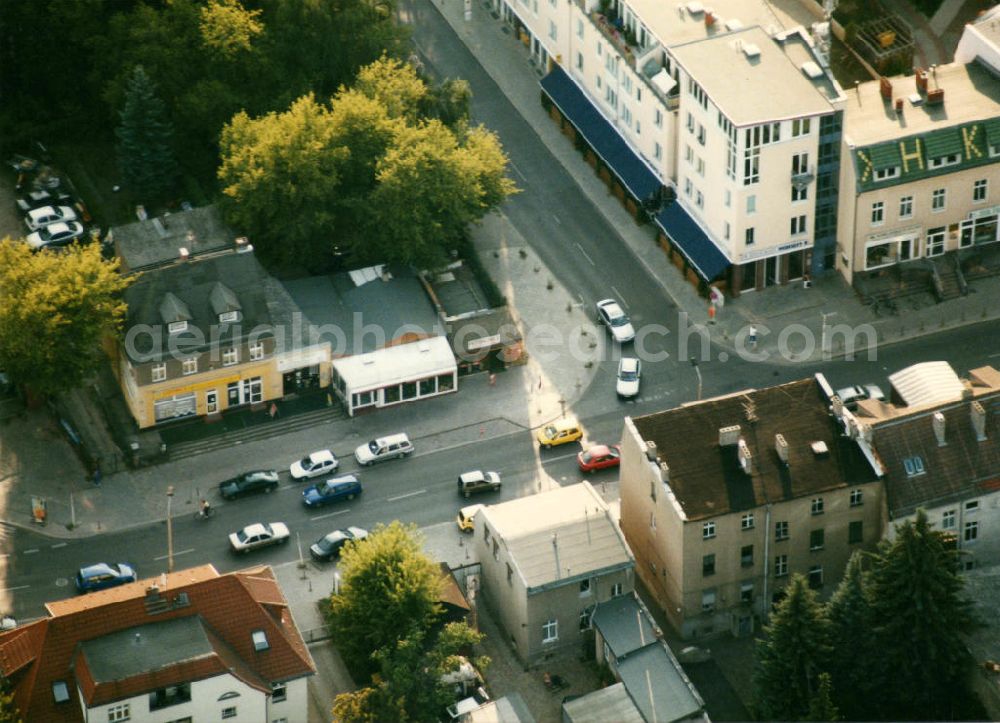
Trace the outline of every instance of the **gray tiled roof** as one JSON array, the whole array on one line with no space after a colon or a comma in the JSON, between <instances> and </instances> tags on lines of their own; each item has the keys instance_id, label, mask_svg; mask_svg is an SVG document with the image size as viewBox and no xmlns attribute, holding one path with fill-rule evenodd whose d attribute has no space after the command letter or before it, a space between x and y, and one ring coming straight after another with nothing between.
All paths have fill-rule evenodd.
<instances>
[{"instance_id":1,"label":"gray tiled roof","mask_svg":"<svg viewBox=\"0 0 1000 723\"><path fill-rule=\"evenodd\" d=\"M619 682L563 704L564 718L569 723L607 723L611 721L618 723L647 723L633 702L623 684Z\"/></svg>"},{"instance_id":2,"label":"gray tiled roof","mask_svg":"<svg viewBox=\"0 0 1000 723\"><path fill-rule=\"evenodd\" d=\"M829 402L815 379L807 379L732 395L635 418L633 422L642 439L655 442L658 455L669 467L669 484L688 519L705 518L753 508L766 503L792 499L831 489L873 481L877 478L855 441L843 436L828 409ZM736 445L719 446L719 428L739 425L754 459L753 475L749 478L740 467ZM776 434L782 434L788 444L789 464L781 463L775 448ZM810 445L818 441L825 443L829 453L816 455Z\"/></svg>"},{"instance_id":3,"label":"gray tiled roof","mask_svg":"<svg viewBox=\"0 0 1000 723\"><path fill-rule=\"evenodd\" d=\"M155 217L112 228L111 232L117 252L121 257L126 270L137 270L178 259L179 248L186 248L192 256L233 247L236 235L222 220L217 208L213 205Z\"/></svg>"},{"instance_id":4,"label":"gray tiled roof","mask_svg":"<svg viewBox=\"0 0 1000 723\"><path fill-rule=\"evenodd\" d=\"M655 643L648 646L618 661L618 674L637 707L642 713L646 721L656 721L667 723L692 717L704 707L703 703L691 688L683 672L668 651L664 643Z\"/></svg>"},{"instance_id":5,"label":"gray tiled roof","mask_svg":"<svg viewBox=\"0 0 1000 723\"><path fill-rule=\"evenodd\" d=\"M977 400L986 412L985 424L986 440L978 441L971 417L971 400L943 405L898 419L876 424L873 430L873 445L886 468L885 481L886 495L890 515L897 518L912 513L918 507L945 504L950 500L973 496L987 490L995 490L1000 484L1000 394L979 396ZM939 445L933 427L934 412L942 412L945 422L945 446ZM908 474L905 461L920 457L923 473Z\"/></svg>"},{"instance_id":6,"label":"gray tiled roof","mask_svg":"<svg viewBox=\"0 0 1000 723\"><path fill-rule=\"evenodd\" d=\"M631 595L622 595L598 604L593 617L593 624L609 647L616 658L620 658L657 640L657 632L649 618L645 615Z\"/></svg>"}]
</instances>

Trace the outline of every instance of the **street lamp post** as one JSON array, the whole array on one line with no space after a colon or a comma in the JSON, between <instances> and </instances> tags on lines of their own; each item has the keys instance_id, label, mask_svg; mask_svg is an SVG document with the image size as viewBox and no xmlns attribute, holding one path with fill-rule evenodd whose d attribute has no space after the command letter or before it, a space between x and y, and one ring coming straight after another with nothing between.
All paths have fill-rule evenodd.
<instances>
[{"instance_id":1,"label":"street lamp post","mask_svg":"<svg viewBox=\"0 0 1000 723\"><path fill-rule=\"evenodd\" d=\"M827 329L827 317L836 315L838 312L821 312L822 321L821 322L821 352L826 353L830 350L828 348Z\"/></svg>"},{"instance_id":2,"label":"street lamp post","mask_svg":"<svg viewBox=\"0 0 1000 723\"><path fill-rule=\"evenodd\" d=\"M698 363L696 358L692 357L690 360L691 365L693 366L697 375L697 400L701 402L702 396L702 377Z\"/></svg>"},{"instance_id":3,"label":"street lamp post","mask_svg":"<svg viewBox=\"0 0 1000 723\"><path fill-rule=\"evenodd\" d=\"M173 541L172 528L171 507L174 494L174 488L171 484L167 489L167 535L168 553L167 557L168 567L168 573L172 573L174 564L173 561Z\"/></svg>"}]
</instances>

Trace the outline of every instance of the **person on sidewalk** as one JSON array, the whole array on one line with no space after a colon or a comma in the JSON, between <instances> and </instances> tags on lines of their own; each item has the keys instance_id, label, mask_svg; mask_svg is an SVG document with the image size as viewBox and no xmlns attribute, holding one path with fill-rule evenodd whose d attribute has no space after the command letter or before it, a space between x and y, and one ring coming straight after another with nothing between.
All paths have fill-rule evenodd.
<instances>
[{"instance_id":1,"label":"person on sidewalk","mask_svg":"<svg viewBox=\"0 0 1000 723\"><path fill-rule=\"evenodd\" d=\"M98 464L95 468L93 472L92 477L93 484L97 487L101 487L102 479L102 473L100 468Z\"/></svg>"}]
</instances>

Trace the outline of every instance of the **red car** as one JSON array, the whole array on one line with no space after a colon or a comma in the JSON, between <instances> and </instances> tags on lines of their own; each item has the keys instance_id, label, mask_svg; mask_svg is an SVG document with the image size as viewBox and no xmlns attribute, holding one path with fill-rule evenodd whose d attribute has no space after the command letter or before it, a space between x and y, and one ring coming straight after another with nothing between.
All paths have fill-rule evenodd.
<instances>
[{"instance_id":1,"label":"red car","mask_svg":"<svg viewBox=\"0 0 1000 723\"><path fill-rule=\"evenodd\" d=\"M578 463L581 471L592 472L601 469L620 466L620 445L595 445L578 454Z\"/></svg>"}]
</instances>

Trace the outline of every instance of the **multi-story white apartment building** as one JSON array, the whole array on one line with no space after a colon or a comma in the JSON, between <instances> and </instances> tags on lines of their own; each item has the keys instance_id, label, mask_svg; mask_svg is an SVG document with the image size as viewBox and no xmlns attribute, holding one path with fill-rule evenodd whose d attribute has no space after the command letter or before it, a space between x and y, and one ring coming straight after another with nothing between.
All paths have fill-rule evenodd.
<instances>
[{"instance_id":1,"label":"multi-story white apartment building","mask_svg":"<svg viewBox=\"0 0 1000 723\"><path fill-rule=\"evenodd\" d=\"M806 28L816 17L796 1L728 0L710 10L697 0L674 5L654 0L503 0L502 12L539 62L551 68L541 85L555 117L583 147L589 160L629 209L637 213L643 205L663 233L664 247L696 284L714 283L735 293L782 283L833 267L840 135L840 109L844 95L815 51ZM663 187L671 190L677 201L663 204Z\"/></svg>"}]
</instances>

